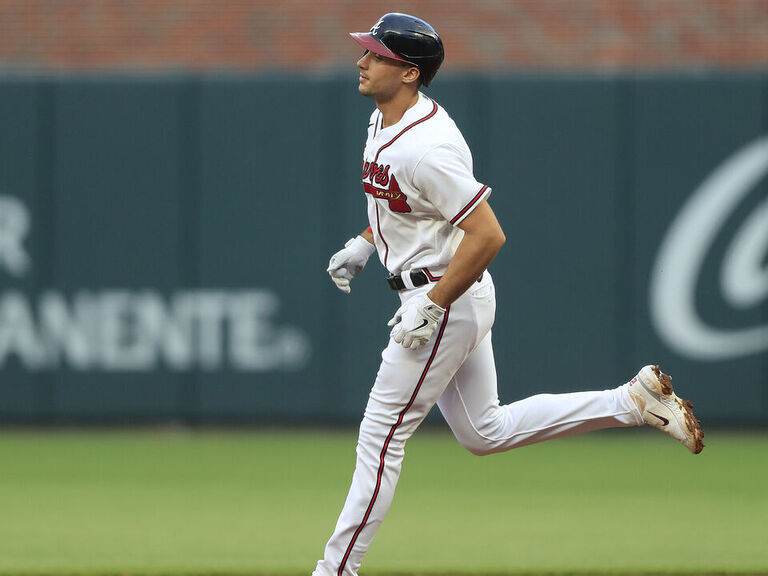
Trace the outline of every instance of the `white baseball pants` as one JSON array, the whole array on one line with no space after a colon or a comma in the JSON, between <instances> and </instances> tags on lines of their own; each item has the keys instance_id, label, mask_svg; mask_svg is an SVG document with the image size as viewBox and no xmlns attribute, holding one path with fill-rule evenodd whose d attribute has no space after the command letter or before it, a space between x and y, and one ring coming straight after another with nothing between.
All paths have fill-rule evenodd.
<instances>
[{"instance_id":1,"label":"white baseball pants","mask_svg":"<svg viewBox=\"0 0 768 576\"><path fill-rule=\"evenodd\" d=\"M458 441L473 454L481 455L504 451L554 438L606 428L642 425L644 421L628 393L626 385L603 391L537 395L503 406L499 403L491 334L495 311L495 290L490 274L486 272L480 282L475 284L449 308L430 342L416 350L407 350L391 339L382 354L382 362L371 392L359 432L356 466L350 490L332 536L327 544L323 560L319 561L312 576L356 576L362 560L391 504L401 469L405 444L436 402ZM431 290L431 285L400 292L401 302Z\"/></svg>"}]
</instances>

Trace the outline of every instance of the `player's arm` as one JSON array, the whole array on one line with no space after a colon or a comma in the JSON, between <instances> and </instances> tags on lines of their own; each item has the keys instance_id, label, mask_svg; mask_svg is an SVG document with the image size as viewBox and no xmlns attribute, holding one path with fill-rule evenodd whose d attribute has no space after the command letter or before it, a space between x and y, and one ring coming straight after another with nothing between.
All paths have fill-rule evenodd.
<instances>
[{"instance_id":1,"label":"player's arm","mask_svg":"<svg viewBox=\"0 0 768 576\"><path fill-rule=\"evenodd\" d=\"M372 230L370 226L363 231L360 235L372 245L374 245L374 240Z\"/></svg>"},{"instance_id":2,"label":"player's arm","mask_svg":"<svg viewBox=\"0 0 768 576\"><path fill-rule=\"evenodd\" d=\"M496 255L506 239L503 231L493 211L487 201L483 200L458 226L464 231L464 236L454 256L442 278L427 295L436 304L445 309L467 290L486 269Z\"/></svg>"},{"instance_id":3,"label":"player's arm","mask_svg":"<svg viewBox=\"0 0 768 576\"><path fill-rule=\"evenodd\" d=\"M406 348L418 348L430 340L446 308L470 287L485 270L505 241L505 236L494 214L487 201L483 200L458 226L464 231L464 235L451 262L440 281L426 294L408 301L399 308L388 324L393 327L391 337Z\"/></svg>"}]
</instances>

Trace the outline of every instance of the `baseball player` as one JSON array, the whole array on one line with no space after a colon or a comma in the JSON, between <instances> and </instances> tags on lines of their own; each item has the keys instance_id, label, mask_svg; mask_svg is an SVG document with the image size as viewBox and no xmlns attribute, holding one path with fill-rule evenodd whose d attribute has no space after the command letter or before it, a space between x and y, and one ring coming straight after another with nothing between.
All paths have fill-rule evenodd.
<instances>
[{"instance_id":1,"label":"baseball player","mask_svg":"<svg viewBox=\"0 0 768 576\"><path fill-rule=\"evenodd\" d=\"M645 366L631 381L614 389L554 395L542 394L503 406L499 403L491 335L495 309L494 283L487 268L506 239L488 201L492 189L474 179L471 152L454 122L442 107L419 90L431 83L444 57L443 41L427 22L410 15L391 13L380 18L368 33L350 34L366 50L358 62L360 93L375 100L363 156L362 181L370 226L330 258L328 271L333 282L345 294L374 251L389 274L387 281L401 302L390 322L391 334L360 425L356 465L350 490L334 531L315 570L314 576L356 576L363 558L391 504L403 460L405 444L436 402L459 443L476 455L491 454L563 436L606 428L651 425L671 435L695 454L703 449L703 433L689 403L675 396L670 378L654 365Z\"/></svg>"}]
</instances>

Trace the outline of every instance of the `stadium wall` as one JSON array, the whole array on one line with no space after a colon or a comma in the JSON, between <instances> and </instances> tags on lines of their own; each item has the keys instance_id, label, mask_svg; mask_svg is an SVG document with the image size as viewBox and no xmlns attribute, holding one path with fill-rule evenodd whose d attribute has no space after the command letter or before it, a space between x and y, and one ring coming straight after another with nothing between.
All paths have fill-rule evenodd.
<instances>
[{"instance_id":1,"label":"stadium wall","mask_svg":"<svg viewBox=\"0 0 768 576\"><path fill-rule=\"evenodd\" d=\"M277 423L357 421L374 377L396 299L384 282L385 270L373 258L347 297L336 290L325 273L328 257L367 224L358 168L371 102L357 95L354 78L347 75L169 75L153 77L68 75L40 77L4 77L0 82L0 415L2 422L160 421ZM490 199L509 240L492 266L499 301L494 336L501 400L510 401L537 393L612 387L628 379L645 363L662 363L705 422L768 424L768 219L768 73L678 75L446 75L430 92L457 121L474 153L476 177L494 188Z\"/></svg>"}]
</instances>

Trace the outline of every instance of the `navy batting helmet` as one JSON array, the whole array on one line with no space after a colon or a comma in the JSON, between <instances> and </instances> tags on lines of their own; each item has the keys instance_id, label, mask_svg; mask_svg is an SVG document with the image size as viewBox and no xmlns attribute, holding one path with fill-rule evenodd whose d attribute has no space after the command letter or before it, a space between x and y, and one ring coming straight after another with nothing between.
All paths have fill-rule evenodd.
<instances>
[{"instance_id":1,"label":"navy batting helmet","mask_svg":"<svg viewBox=\"0 0 768 576\"><path fill-rule=\"evenodd\" d=\"M422 83L427 87L435 75L444 58L444 49L441 39L433 27L423 20L411 15L396 13L388 13L381 17L368 33L351 33L352 38L366 49L377 54L416 66L420 69Z\"/></svg>"}]
</instances>

